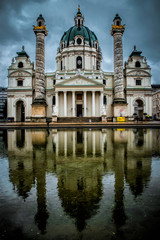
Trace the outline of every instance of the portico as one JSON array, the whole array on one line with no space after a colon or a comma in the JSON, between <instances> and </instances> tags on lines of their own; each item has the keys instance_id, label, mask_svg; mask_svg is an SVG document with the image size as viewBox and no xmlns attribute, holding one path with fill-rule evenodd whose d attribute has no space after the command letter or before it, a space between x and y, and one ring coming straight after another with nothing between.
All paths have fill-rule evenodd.
<instances>
[{"instance_id":1,"label":"portico","mask_svg":"<svg viewBox=\"0 0 160 240\"><path fill-rule=\"evenodd\" d=\"M59 117L99 117L102 115L103 103L103 89L102 87L96 88L91 87L93 88L84 88L83 90L79 88L71 88L73 89L67 88L56 88L55 93L55 102L53 106L53 111L52 115Z\"/></svg>"}]
</instances>

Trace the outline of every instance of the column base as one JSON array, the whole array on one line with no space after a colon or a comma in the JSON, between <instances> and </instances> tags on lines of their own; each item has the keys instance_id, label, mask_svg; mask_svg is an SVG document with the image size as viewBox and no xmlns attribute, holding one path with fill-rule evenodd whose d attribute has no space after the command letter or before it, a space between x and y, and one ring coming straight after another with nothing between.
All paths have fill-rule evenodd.
<instances>
[{"instance_id":1,"label":"column base","mask_svg":"<svg viewBox=\"0 0 160 240\"><path fill-rule=\"evenodd\" d=\"M46 102L45 102L41 100L36 100L32 105L32 115L31 120L34 122L46 122L46 109L47 105Z\"/></svg>"},{"instance_id":2,"label":"column base","mask_svg":"<svg viewBox=\"0 0 160 240\"><path fill-rule=\"evenodd\" d=\"M102 122L107 122L107 120L106 115L102 115Z\"/></svg>"},{"instance_id":3,"label":"column base","mask_svg":"<svg viewBox=\"0 0 160 240\"><path fill-rule=\"evenodd\" d=\"M56 115L52 115L52 122L57 122L57 116Z\"/></svg>"},{"instance_id":4,"label":"column base","mask_svg":"<svg viewBox=\"0 0 160 240\"><path fill-rule=\"evenodd\" d=\"M112 107L113 105L113 117L127 117L128 113L128 110L127 105L129 105L125 102L120 102L116 101L118 102L113 102Z\"/></svg>"}]
</instances>

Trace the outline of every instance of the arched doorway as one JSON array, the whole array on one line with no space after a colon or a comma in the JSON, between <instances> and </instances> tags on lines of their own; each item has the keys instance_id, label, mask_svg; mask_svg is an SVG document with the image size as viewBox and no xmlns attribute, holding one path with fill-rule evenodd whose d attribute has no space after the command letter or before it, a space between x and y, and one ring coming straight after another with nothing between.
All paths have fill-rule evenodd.
<instances>
[{"instance_id":1,"label":"arched doorway","mask_svg":"<svg viewBox=\"0 0 160 240\"><path fill-rule=\"evenodd\" d=\"M21 100L17 102L16 107L16 121L23 122L25 121L25 109L23 101L21 101Z\"/></svg>"},{"instance_id":2,"label":"arched doorway","mask_svg":"<svg viewBox=\"0 0 160 240\"><path fill-rule=\"evenodd\" d=\"M136 113L139 119L142 120L143 120L143 111L144 105L142 100L141 99L137 99L134 104L134 113Z\"/></svg>"}]
</instances>

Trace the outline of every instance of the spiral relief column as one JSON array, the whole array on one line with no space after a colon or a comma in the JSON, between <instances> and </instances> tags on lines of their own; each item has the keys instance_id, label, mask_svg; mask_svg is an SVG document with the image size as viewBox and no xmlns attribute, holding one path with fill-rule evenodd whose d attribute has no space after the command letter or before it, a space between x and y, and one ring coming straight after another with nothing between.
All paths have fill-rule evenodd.
<instances>
[{"instance_id":1,"label":"spiral relief column","mask_svg":"<svg viewBox=\"0 0 160 240\"><path fill-rule=\"evenodd\" d=\"M35 121L41 122L45 121L46 117L46 98L45 94L46 90L45 75L45 36L49 35L48 34L48 32L45 25L44 26L45 21L41 13L37 19L37 26L33 26L33 30L36 36L36 67L35 76L34 95L34 100L32 106L32 120Z\"/></svg>"},{"instance_id":2,"label":"spiral relief column","mask_svg":"<svg viewBox=\"0 0 160 240\"><path fill-rule=\"evenodd\" d=\"M121 25L121 19L117 13L113 21L114 23L112 26L111 35L113 36L114 42L114 87L113 110L113 115L116 117L122 116L126 116L127 112L127 107L124 90L124 85L123 66L123 53L122 38L125 27L124 25Z\"/></svg>"}]
</instances>

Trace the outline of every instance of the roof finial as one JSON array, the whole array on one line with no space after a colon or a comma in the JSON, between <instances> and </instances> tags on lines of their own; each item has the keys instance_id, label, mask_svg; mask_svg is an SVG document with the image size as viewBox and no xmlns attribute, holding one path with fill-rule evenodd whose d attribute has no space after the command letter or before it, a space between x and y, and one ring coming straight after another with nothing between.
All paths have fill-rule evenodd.
<instances>
[{"instance_id":1,"label":"roof finial","mask_svg":"<svg viewBox=\"0 0 160 240\"><path fill-rule=\"evenodd\" d=\"M80 5L78 5L78 11L80 11Z\"/></svg>"},{"instance_id":2,"label":"roof finial","mask_svg":"<svg viewBox=\"0 0 160 240\"><path fill-rule=\"evenodd\" d=\"M25 49L24 44L22 47L23 52Z\"/></svg>"},{"instance_id":3,"label":"roof finial","mask_svg":"<svg viewBox=\"0 0 160 240\"><path fill-rule=\"evenodd\" d=\"M136 45L134 45L134 51L136 51Z\"/></svg>"}]
</instances>

